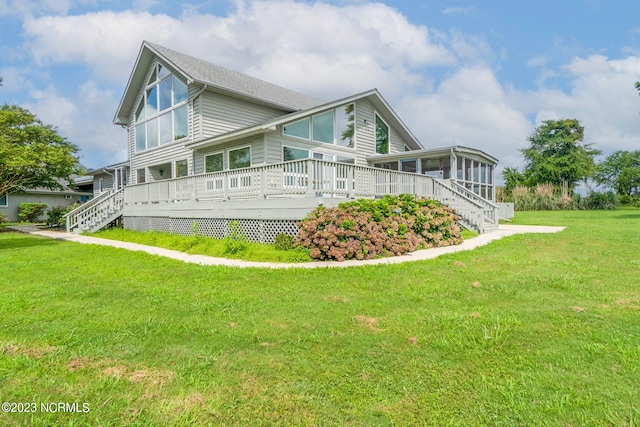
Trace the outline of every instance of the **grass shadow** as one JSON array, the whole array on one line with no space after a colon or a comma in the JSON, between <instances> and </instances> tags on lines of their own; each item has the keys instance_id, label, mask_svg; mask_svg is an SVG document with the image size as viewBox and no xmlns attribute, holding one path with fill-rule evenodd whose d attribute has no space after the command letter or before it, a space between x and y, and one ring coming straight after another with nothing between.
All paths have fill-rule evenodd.
<instances>
[{"instance_id":1,"label":"grass shadow","mask_svg":"<svg viewBox=\"0 0 640 427\"><path fill-rule=\"evenodd\" d=\"M20 233L10 233L4 234L4 232L1 239L0 237L0 250L17 249L41 246L47 246L59 244L60 243L53 239L42 237L32 236Z\"/></svg>"}]
</instances>

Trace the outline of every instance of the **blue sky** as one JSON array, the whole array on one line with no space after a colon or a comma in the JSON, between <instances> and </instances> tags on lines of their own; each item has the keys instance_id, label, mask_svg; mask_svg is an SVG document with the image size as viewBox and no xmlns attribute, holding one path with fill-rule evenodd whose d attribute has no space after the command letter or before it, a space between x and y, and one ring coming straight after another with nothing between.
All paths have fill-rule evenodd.
<instances>
[{"instance_id":1,"label":"blue sky","mask_svg":"<svg viewBox=\"0 0 640 427\"><path fill-rule=\"evenodd\" d=\"M0 75L5 79L0 91L0 103L15 103L28 108L79 146L82 162L91 169L126 159L125 131L111 123L143 39L154 42L328 101L377 87L426 148L458 144L479 148L500 159L501 166L522 166L519 150L527 145L527 137L546 119L578 118L585 127L585 141L607 154L619 149L640 149L640 100L633 83L640 80L640 2L599 0L540 0L533 2L506 0L451 1L441 0L371 2L367 1L219 0L181 2L148 0L125 1L77 0L0 0Z\"/></svg>"}]
</instances>

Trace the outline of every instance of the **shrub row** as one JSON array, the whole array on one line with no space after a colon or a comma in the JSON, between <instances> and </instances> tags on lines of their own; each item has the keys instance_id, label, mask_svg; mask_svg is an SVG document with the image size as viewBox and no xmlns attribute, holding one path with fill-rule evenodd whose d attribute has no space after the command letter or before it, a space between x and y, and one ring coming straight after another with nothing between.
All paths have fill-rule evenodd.
<instances>
[{"instance_id":1,"label":"shrub row","mask_svg":"<svg viewBox=\"0 0 640 427\"><path fill-rule=\"evenodd\" d=\"M514 209L518 211L541 210L586 210L609 209L615 209L620 205L617 196L612 192L601 193L595 192L591 192L587 197L583 197L577 194L571 196L557 194L554 188L551 184L540 184L535 187L531 188L524 186L516 186L512 191L511 196L502 196L500 200L514 203Z\"/></svg>"},{"instance_id":2,"label":"shrub row","mask_svg":"<svg viewBox=\"0 0 640 427\"><path fill-rule=\"evenodd\" d=\"M424 248L458 244L462 241L457 221L460 219L452 209L434 200L417 198L407 194L398 196L386 196L378 200L361 199L356 201L343 203L334 208L318 207L298 223L300 230L295 242L296 246L309 249L311 258L323 260L369 259L381 256L394 256Z\"/></svg>"}]
</instances>

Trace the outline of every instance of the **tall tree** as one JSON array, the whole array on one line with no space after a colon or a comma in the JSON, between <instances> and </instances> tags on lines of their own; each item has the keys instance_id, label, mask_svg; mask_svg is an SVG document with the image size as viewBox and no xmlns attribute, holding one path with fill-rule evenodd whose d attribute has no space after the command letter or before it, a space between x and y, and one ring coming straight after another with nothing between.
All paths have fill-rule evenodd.
<instances>
[{"instance_id":1,"label":"tall tree","mask_svg":"<svg viewBox=\"0 0 640 427\"><path fill-rule=\"evenodd\" d=\"M628 151L619 150L607 157L604 161L599 164L594 178L597 183L612 188L619 195L640 195L640 149L632 152Z\"/></svg>"},{"instance_id":2,"label":"tall tree","mask_svg":"<svg viewBox=\"0 0 640 427\"><path fill-rule=\"evenodd\" d=\"M5 104L0 107L0 195L17 190L40 187L53 189L64 188L61 179L71 183L71 176L79 171L78 160L75 154L78 150L76 146L58 134L57 130L50 125L45 125L33 114L27 110L16 105Z\"/></svg>"},{"instance_id":3,"label":"tall tree","mask_svg":"<svg viewBox=\"0 0 640 427\"><path fill-rule=\"evenodd\" d=\"M582 142L584 135L584 128L577 119L565 119L561 120L548 120L543 122L529 138L530 146L522 151L525 158L524 174L529 185L534 185L546 182L561 186L566 186L572 191L578 182L592 176L596 167L594 157L601 152L591 148L591 144L586 144Z\"/></svg>"}]
</instances>

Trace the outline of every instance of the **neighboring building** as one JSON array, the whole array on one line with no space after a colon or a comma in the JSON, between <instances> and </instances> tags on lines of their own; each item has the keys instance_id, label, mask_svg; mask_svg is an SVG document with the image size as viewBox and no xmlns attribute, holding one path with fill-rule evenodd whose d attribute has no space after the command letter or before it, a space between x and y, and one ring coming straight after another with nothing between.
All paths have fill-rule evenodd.
<instances>
[{"instance_id":1,"label":"neighboring building","mask_svg":"<svg viewBox=\"0 0 640 427\"><path fill-rule=\"evenodd\" d=\"M6 194L0 196L0 213L2 213L12 222L19 222L18 213L20 203L44 203L48 206L47 210L55 207L64 206L69 206L75 203L85 203L93 196L92 183L91 177L87 176L73 178L76 185L73 190L68 187L63 190L54 190L41 188ZM46 211L39 219L44 221L47 218Z\"/></svg>"},{"instance_id":2,"label":"neighboring building","mask_svg":"<svg viewBox=\"0 0 640 427\"><path fill-rule=\"evenodd\" d=\"M116 191L122 189L127 183L130 173L129 162L126 161L93 170L89 170L86 174L93 177L93 192L94 196L98 196L106 191L114 190Z\"/></svg>"},{"instance_id":3,"label":"neighboring building","mask_svg":"<svg viewBox=\"0 0 640 427\"><path fill-rule=\"evenodd\" d=\"M94 192L103 194L69 219L69 230L97 229L121 215L126 228L163 230L189 234L195 220L203 233L215 236L224 235L228 222L237 218L253 240L270 240L278 232L297 233L295 223L318 204L335 205L347 198L368 197L405 193L435 198L451 205L462 215L465 226L483 231L496 227L494 188L496 159L479 150L458 146L425 149L376 89L325 102L151 43L144 41L113 122L128 129L128 161L94 171Z\"/></svg>"}]
</instances>

